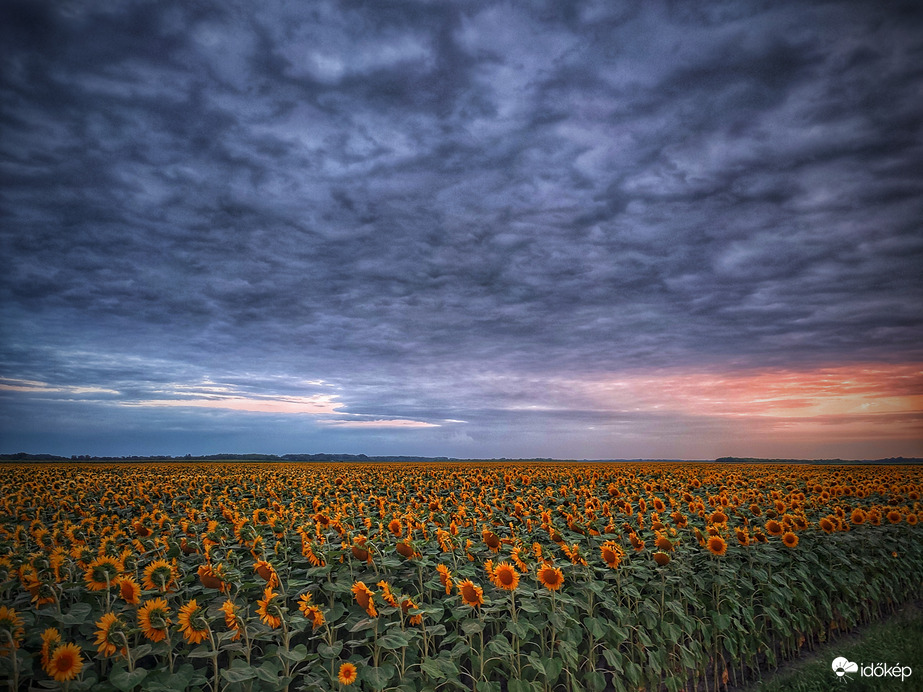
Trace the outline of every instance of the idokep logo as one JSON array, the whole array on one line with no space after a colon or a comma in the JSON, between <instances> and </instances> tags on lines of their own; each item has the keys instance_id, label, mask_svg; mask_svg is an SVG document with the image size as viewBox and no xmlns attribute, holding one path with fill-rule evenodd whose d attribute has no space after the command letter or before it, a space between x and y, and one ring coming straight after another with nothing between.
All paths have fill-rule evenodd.
<instances>
[{"instance_id":1,"label":"idokep logo","mask_svg":"<svg viewBox=\"0 0 923 692\"><path fill-rule=\"evenodd\" d=\"M882 678L886 677L899 678L903 681L913 673L911 667L898 664L893 665L884 663L863 664L861 665L850 661L844 657L837 657L832 664L832 669L839 679L844 681L851 678L851 674L859 673L860 677Z\"/></svg>"},{"instance_id":2,"label":"idokep logo","mask_svg":"<svg viewBox=\"0 0 923 692\"><path fill-rule=\"evenodd\" d=\"M837 657L832 664L832 669L839 678L849 678L848 673L854 673L858 672L858 664L849 661L844 657Z\"/></svg>"}]
</instances>

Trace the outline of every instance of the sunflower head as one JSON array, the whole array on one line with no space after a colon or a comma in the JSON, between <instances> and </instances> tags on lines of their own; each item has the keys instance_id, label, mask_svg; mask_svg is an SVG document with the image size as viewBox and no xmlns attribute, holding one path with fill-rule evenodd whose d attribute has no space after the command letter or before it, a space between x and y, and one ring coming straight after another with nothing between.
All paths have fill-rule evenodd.
<instances>
[{"instance_id":1,"label":"sunflower head","mask_svg":"<svg viewBox=\"0 0 923 692\"><path fill-rule=\"evenodd\" d=\"M669 563L671 559L669 553L658 551L653 553L653 558L659 566L664 566Z\"/></svg>"},{"instance_id":2,"label":"sunflower head","mask_svg":"<svg viewBox=\"0 0 923 692\"><path fill-rule=\"evenodd\" d=\"M225 618L225 624L228 629L235 632L232 641L239 639L241 635L240 630L240 626L241 620L238 612L238 608L229 598L219 607Z\"/></svg>"},{"instance_id":3,"label":"sunflower head","mask_svg":"<svg viewBox=\"0 0 923 692\"><path fill-rule=\"evenodd\" d=\"M123 568L119 561L112 557L108 556L101 556L90 562L85 571L84 578L88 589L92 591L99 591L116 586L119 574Z\"/></svg>"},{"instance_id":4,"label":"sunflower head","mask_svg":"<svg viewBox=\"0 0 923 692\"><path fill-rule=\"evenodd\" d=\"M727 548L727 542L719 535L709 536L706 545L707 549L715 556L722 556L726 554Z\"/></svg>"},{"instance_id":5,"label":"sunflower head","mask_svg":"<svg viewBox=\"0 0 923 692\"><path fill-rule=\"evenodd\" d=\"M127 655L127 639L125 623L112 611L104 614L96 624L96 643L98 652L106 657L119 653Z\"/></svg>"},{"instance_id":6,"label":"sunflower head","mask_svg":"<svg viewBox=\"0 0 923 692\"><path fill-rule=\"evenodd\" d=\"M265 624L274 629L280 628L282 621L282 616L281 605L277 600L280 595L274 591L272 586L268 585L264 588L263 598L258 600L257 612L260 616L261 621Z\"/></svg>"},{"instance_id":7,"label":"sunflower head","mask_svg":"<svg viewBox=\"0 0 923 692\"><path fill-rule=\"evenodd\" d=\"M64 682L72 680L80 673L83 667L83 661L81 647L74 643L69 643L58 645L51 654L47 669L48 674L55 680L60 682Z\"/></svg>"},{"instance_id":8,"label":"sunflower head","mask_svg":"<svg viewBox=\"0 0 923 692\"><path fill-rule=\"evenodd\" d=\"M458 584L458 591L462 598L463 603L469 606L477 608L481 606L484 602L483 597L483 592L482 588L473 583L470 579L466 579Z\"/></svg>"},{"instance_id":9,"label":"sunflower head","mask_svg":"<svg viewBox=\"0 0 923 692\"><path fill-rule=\"evenodd\" d=\"M138 611L138 622L142 633L147 639L156 642L166 639L168 627L171 623L169 616L170 609L165 598L155 598L144 603Z\"/></svg>"},{"instance_id":10,"label":"sunflower head","mask_svg":"<svg viewBox=\"0 0 923 692\"><path fill-rule=\"evenodd\" d=\"M765 527L766 533L772 536L780 536L783 532L783 527L781 523L774 519L770 519L770 520L766 522Z\"/></svg>"},{"instance_id":11,"label":"sunflower head","mask_svg":"<svg viewBox=\"0 0 923 692\"><path fill-rule=\"evenodd\" d=\"M196 599L193 599L180 608L177 618L180 626L180 630L187 642L194 644L199 644L207 638L210 630L209 624L206 615L206 609L198 605Z\"/></svg>"},{"instance_id":12,"label":"sunflower head","mask_svg":"<svg viewBox=\"0 0 923 692\"><path fill-rule=\"evenodd\" d=\"M792 548L796 547L799 543L799 539L797 535L790 531L783 534L782 539L783 544L787 547Z\"/></svg>"},{"instance_id":13,"label":"sunflower head","mask_svg":"<svg viewBox=\"0 0 923 692\"><path fill-rule=\"evenodd\" d=\"M123 576L119 578L118 583L120 597L127 603L133 605L140 604L141 588L133 578L129 576Z\"/></svg>"},{"instance_id":14,"label":"sunflower head","mask_svg":"<svg viewBox=\"0 0 923 692\"><path fill-rule=\"evenodd\" d=\"M611 568L614 569L618 568L624 555L624 550L617 544L611 541L606 541L600 548L602 560Z\"/></svg>"},{"instance_id":15,"label":"sunflower head","mask_svg":"<svg viewBox=\"0 0 923 692\"><path fill-rule=\"evenodd\" d=\"M546 564L537 571L537 577L540 583L546 588L552 591L556 591L560 589L563 584L563 574L560 568L556 568L549 564Z\"/></svg>"},{"instance_id":16,"label":"sunflower head","mask_svg":"<svg viewBox=\"0 0 923 692\"><path fill-rule=\"evenodd\" d=\"M351 685L357 680L357 669L355 665L349 662L343 662L339 668L337 680L343 685Z\"/></svg>"},{"instance_id":17,"label":"sunflower head","mask_svg":"<svg viewBox=\"0 0 923 692\"><path fill-rule=\"evenodd\" d=\"M362 581L354 582L351 590L355 597L356 602L367 612L370 617L376 617L377 613L374 602L374 593Z\"/></svg>"},{"instance_id":18,"label":"sunflower head","mask_svg":"<svg viewBox=\"0 0 923 692\"><path fill-rule=\"evenodd\" d=\"M175 569L171 563L162 559L158 559L153 561L144 569L143 574L142 585L145 590L154 590L165 593L171 590L177 577Z\"/></svg>"},{"instance_id":19,"label":"sunflower head","mask_svg":"<svg viewBox=\"0 0 923 692\"><path fill-rule=\"evenodd\" d=\"M494 568L493 575L493 582L499 588L512 591L518 588L519 580L519 574L511 564L507 562L502 562Z\"/></svg>"}]
</instances>

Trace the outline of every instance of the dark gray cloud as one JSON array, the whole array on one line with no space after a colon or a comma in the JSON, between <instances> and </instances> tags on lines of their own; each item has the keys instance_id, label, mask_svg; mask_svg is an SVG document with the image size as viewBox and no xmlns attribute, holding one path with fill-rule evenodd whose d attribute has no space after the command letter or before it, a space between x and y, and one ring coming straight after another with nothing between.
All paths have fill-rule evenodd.
<instances>
[{"instance_id":1,"label":"dark gray cloud","mask_svg":"<svg viewBox=\"0 0 923 692\"><path fill-rule=\"evenodd\" d=\"M471 429L499 419L537 440L526 418L497 413L539 401L549 380L666 368L818 367L841 363L921 361L923 161L923 15L914 3L435 3L395 2L262 3L246 10L223 3L4 3L0 25L0 248L3 254L1 376L65 387L107 387L131 402L170 397L175 384L219 381L243 395L314 396L317 380L336 387L344 412L383 419L466 420ZM23 421L22 393L10 390L6 421ZM591 414L557 399L562 427L573 409L583 421ZM38 417L49 426L63 413Z\"/></svg>"}]
</instances>

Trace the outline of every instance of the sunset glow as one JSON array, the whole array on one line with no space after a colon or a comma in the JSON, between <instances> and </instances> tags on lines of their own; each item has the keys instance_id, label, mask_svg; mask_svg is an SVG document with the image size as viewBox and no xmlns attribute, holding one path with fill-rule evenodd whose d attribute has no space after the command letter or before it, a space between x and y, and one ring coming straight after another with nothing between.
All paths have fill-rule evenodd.
<instances>
[{"instance_id":1,"label":"sunset glow","mask_svg":"<svg viewBox=\"0 0 923 692\"><path fill-rule=\"evenodd\" d=\"M0 142L0 453L75 455L204 454L237 451L474 458L703 459L725 456L868 459L923 456L923 177L918 123L923 122L923 14L906 3L632 3L585 0L553 3L450 2L348 3L71 3L31 0L0 3L3 133Z\"/></svg>"}]
</instances>

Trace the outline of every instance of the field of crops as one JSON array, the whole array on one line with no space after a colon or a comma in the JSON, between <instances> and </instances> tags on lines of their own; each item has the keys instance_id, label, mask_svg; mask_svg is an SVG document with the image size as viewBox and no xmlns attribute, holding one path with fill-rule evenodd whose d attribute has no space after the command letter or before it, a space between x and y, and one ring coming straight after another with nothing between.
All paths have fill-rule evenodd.
<instances>
[{"instance_id":1,"label":"field of crops","mask_svg":"<svg viewBox=\"0 0 923 692\"><path fill-rule=\"evenodd\" d=\"M128 690L493 690L715 690L753 676L807 647L923 596L923 467L739 466L690 464L158 464L6 464L0 468L0 675L13 689Z\"/></svg>"}]
</instances>

